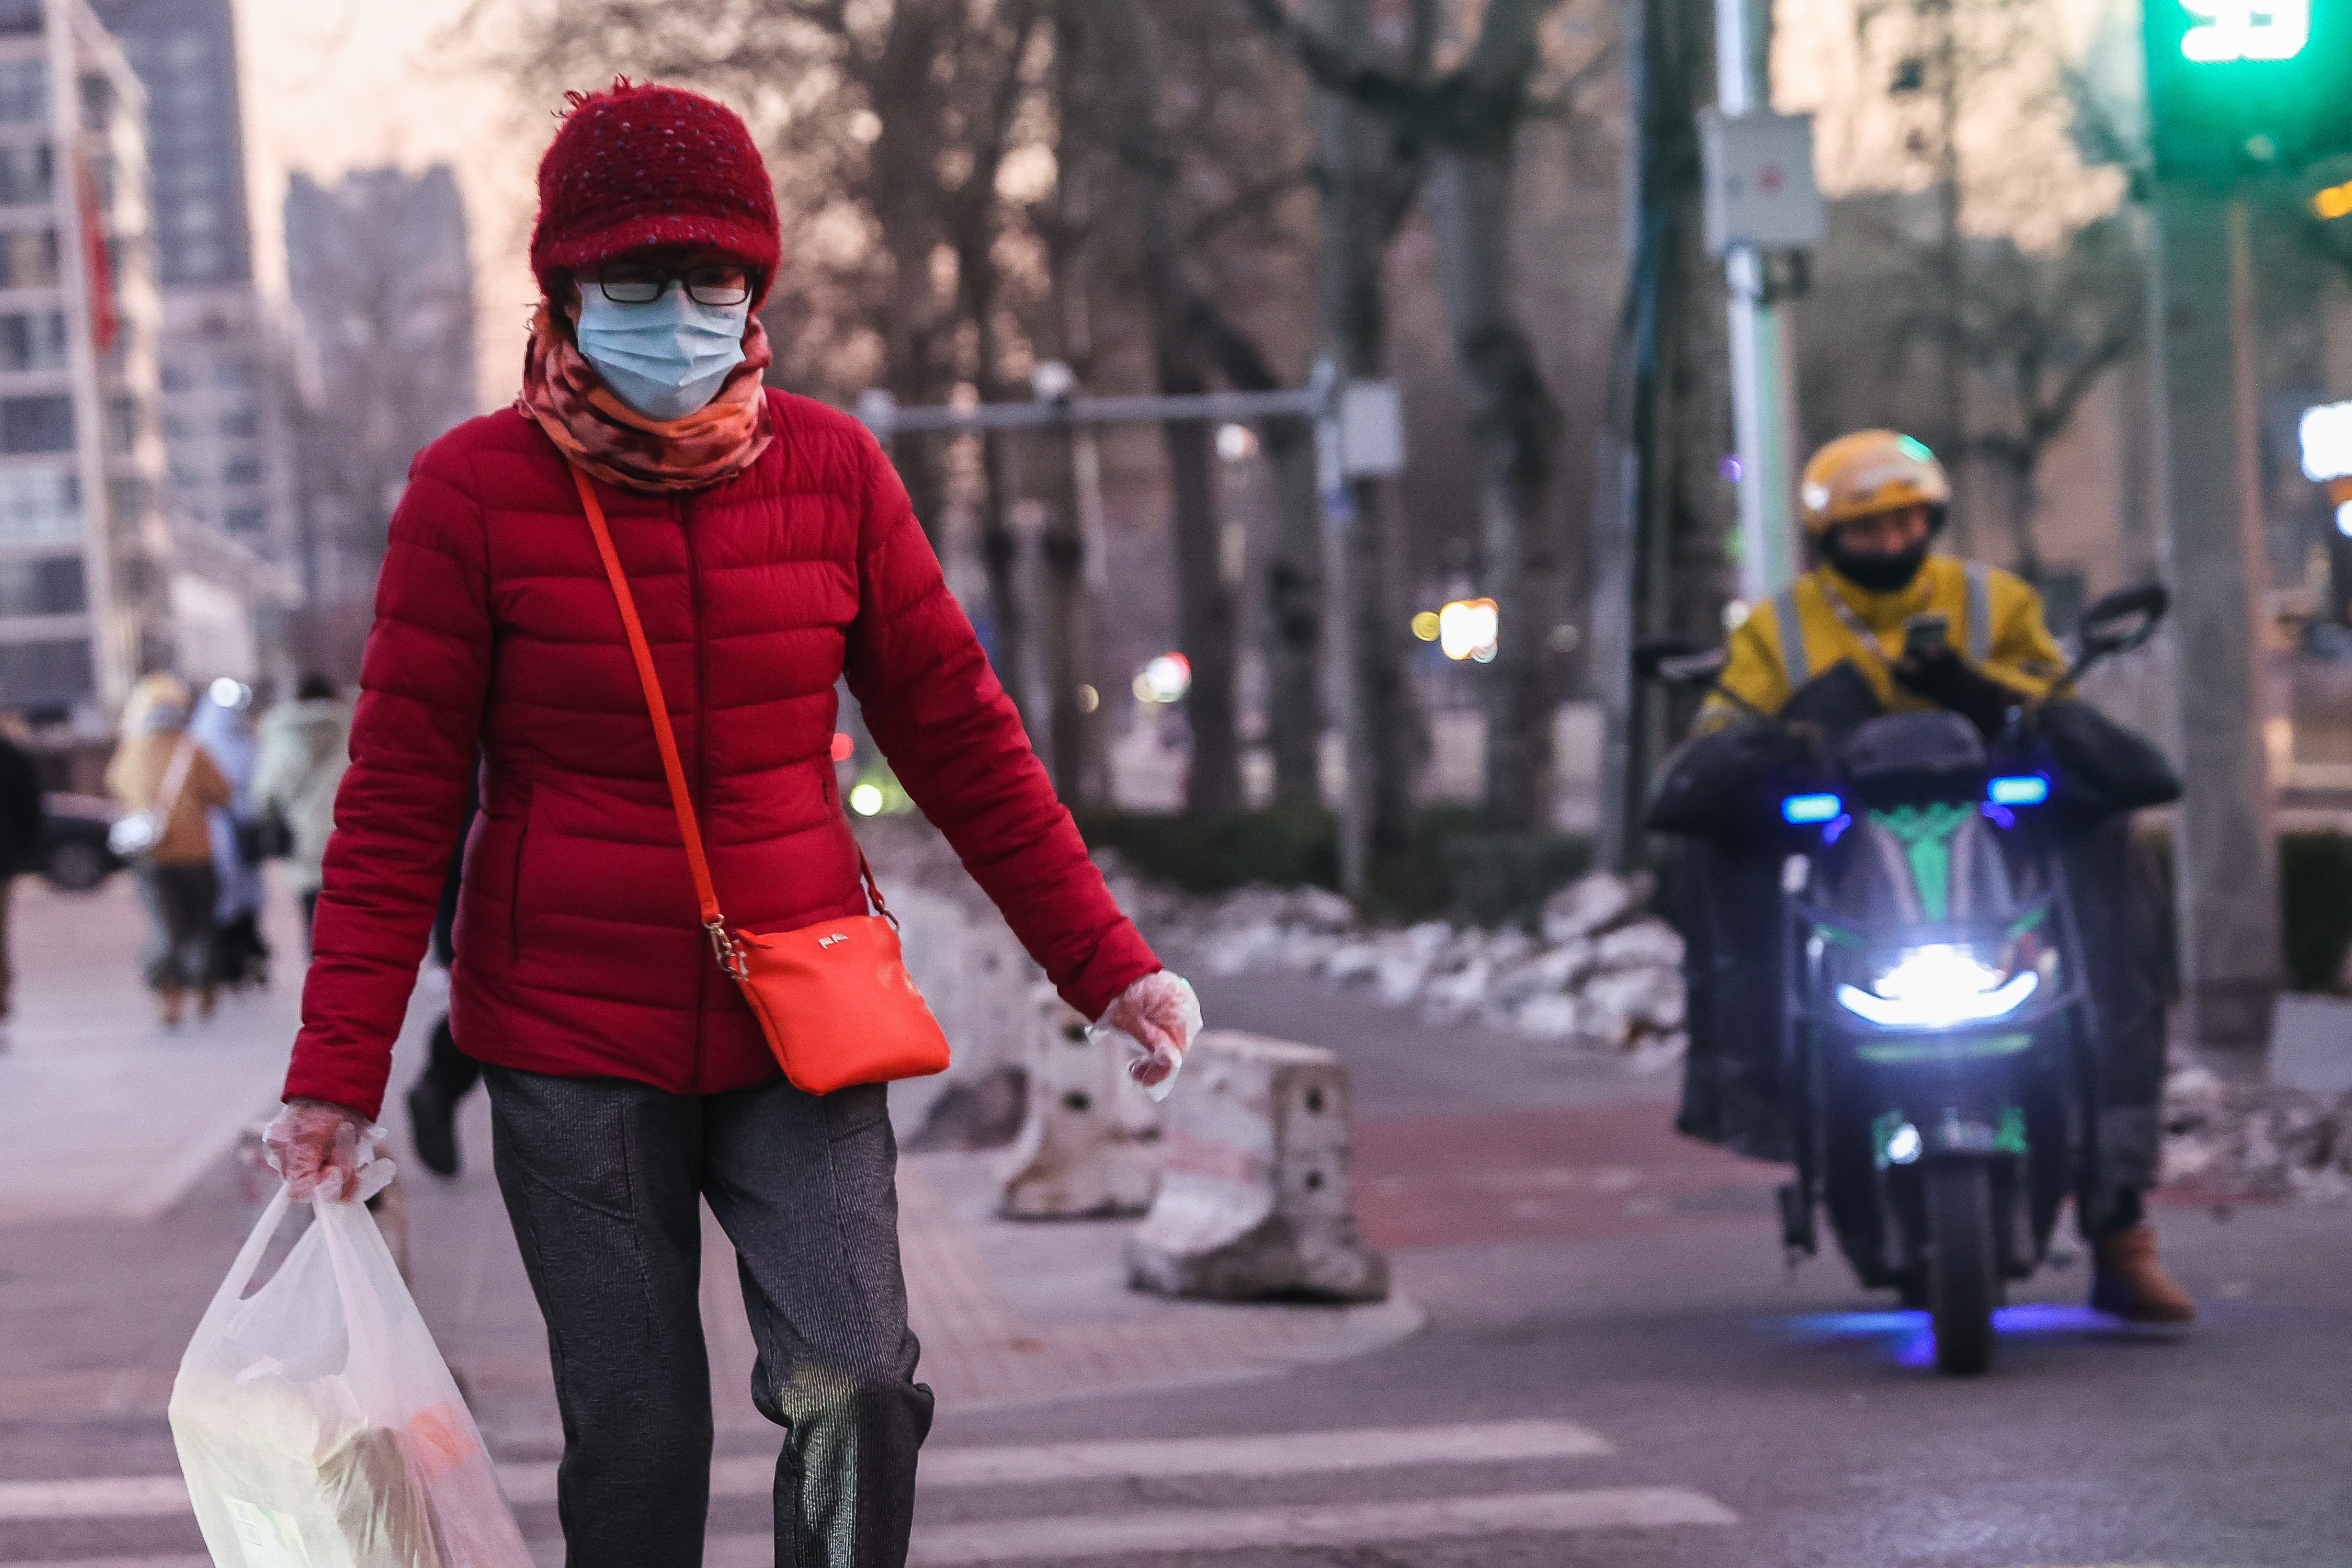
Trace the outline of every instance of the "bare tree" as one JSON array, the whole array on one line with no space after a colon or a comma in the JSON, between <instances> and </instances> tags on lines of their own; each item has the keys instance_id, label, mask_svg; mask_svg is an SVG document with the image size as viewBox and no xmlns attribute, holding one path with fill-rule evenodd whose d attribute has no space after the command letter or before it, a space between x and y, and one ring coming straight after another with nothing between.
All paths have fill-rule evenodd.
<instances>
[{"instance_id":1,"label":"bare tree","mask_svg":"<svg viewBox=\"0 0 2352 1568\"><path fill-rule=\"evenodd\" d=\"M2004 238L1973 247L1963 306L1943 321L1959 353L1991 392L1988 402L2001 414L2002 427L1973 434L1968 449L1989 462L2004 480L2005 510L2018 572L2031 581L2040 581L2043 567L2034 534L2038 468L2052 445L2067 430L2083 402L2140 343L2144 316L2141 289L2144 271L2121 219L2108 216L2078 229L2055 251L2032 253Z\"/></svg>"},{"instance_id":2,"label":"bare tree","mask_svg":"<svg viewBox=\"0 0 2352 1568\"><path fill-rule=\"evenodd\" d=\"M1384 269L1389 252L1420 194L1424 166L1417 146L1349 94L1319 87L1316 105L1316 178L1320 216L1318 294L1324 347L1339 379L1378 379L1389 373L1391 320ZM1379 483L1364 478L1351 485L1349 642L1360 724L1348 762L1351 788L1362 788L1371 851L1390 854L1406 848L1413 827L1413 788L1427 742L1407 672L1404 620L1396 574L1398 520ZM1308 18L1322 37L1351 58L1387 59L1407 77L1424 78L1432 69L1440 0L1412 0L1402 24L1384 39L1375 36L1373 0L1317 0ZM1297 592L1322 586L1301 550Z\"/></svg>"},{"instance_id":3,"label":"bare tree","mask_svg":"<svg viewBox=\"0 0 2352 1568\"><path fill-rule=\"evenodd\" d=\"M1664 635L1711 639L1718 634L1725 594L1731 492L1716 466L1732 444L1723 273L1704 247L1698 112L1713 100L1713 21L1706 7L1682 0L1629 0L1625 7L1635 88L1630 174L1635 195L1627 293L1619 316L1597 516L1601 520L1593 607L1595 678L1605 714L1601 856L1614 869L1626 870L1643 858L1642 817L1652 772L1680 725L1666 699L1633 682L1630 654L1636 640Z\"/></svg>"},{"instance_id":4,"label":"bare tree","mask_svg":"<svg viewBox=\"0 0 2352 1568\"><path fill-rule=\"evenodd\" d=\"M1048 91L1050 0L541 0L520 23L500 16L524 40L512 63L527 82L551 96L560 88L598 85L614 68L726 93L743 107L771 149L787 234L785 273L768 310L782 376L845 401L865 383L847 379L865 367L904 405L938 404L968 384L984 397L1002 394L1026 312L1049 291L1041 269L1013 240L1027 237L1026 208L1001 189L1008 160L1051 129L1038 107ZM1005 450L994 440L983 445L979 500L983 560L989 570L999 674L1018 700L1024 700ZM938 444L908 438L892 455L935 542L946 511L948 473Z\"/></svg>"},{"instance_id":5,"label":"bare tree","mask_svg":"<svg viewBox=\"0 0 2352 1568\"><path fill-rule=\"evenodd\" d=\"M1189 276L1177 214L1179 170L1160 113L1159 32L1139 0L1097 0L1108 116L1120 163L1127 174L1160 392L1184 396L1210 390L1211 362L1200 326L1212 310ZM1235 704L1235 605L1223 574L1211 429L1202 421L1170 421L1162 426L1175 540L1179 637L1192 668L1186 701L1192 743L1186 804L1197 815L1221 815L1237 810L1243 802Z\"/></svg>"},{"instance_id":6,"label":"bare tree","mask_svg":"<svg viewBox=\"0 0 2352 1568\"><path fill-rule=\"evenodd\" d=\"M1537 27L1561 0L1488 0L1471 45L1446 69L1396 69L1354 52L1277 0L1243 0L1249 13L1325 89L1344 95L1421 150L1428 166L1423 203L1437 240L1442 281L1478 465L1483 571L1501 610L1501 638L1492 671L1486 741L1486 816L1494 828L1526 829L1538 825L1550 771L1552 690L1549 637L1559 584L1558 542L1542 512L1561 431L1561 416L1540 374L1530 338L1510 306L1506 249L1517 132L1546 107L1535 93L1543 59Z\"/></svg>"},{"instance_id":7,"label":"bare tree","mask_svg":"<svg viewBox=\"0 0 2352 1568\"><path fill-rule=\"evenodd\" d=\"M1906 125L1901 150L1927 174L1937 211L1936 239L1920 256L1921 278L1928 297L1955 310L1970 290L1969 240L1962 218L1986 194L1988 163L1998 183L2000 154L1974 153L1977 167L1964 162L1964 124L1988 94L2015 89L2020 71L2033 72L2053 52L2053 9L2033 0L1862 0L1854 13L1855 39L1874 62L1891 65L1886 89L1897 119ZM1953 457L1955 531L1963 542L1970 540L1977 510L1974 478L1964 458L1978 450L1974 438L1977 411L1971 358L1960 333L1945 332L1925 341L1935 360L1939 405L1927 431L1931 440ZM2026 94L2021 109L2054 96L2060 72L2053 69L2050 81Z\"/></svg>"},{"instance_id":8,"label":"bare tree","mask_svg":"<svg viewBox=\"0 0 2352 1568\"><path fill-rule=\"evenodd\" d=\"M1284 124L1248 34L1236 39L1210 5L1101 0L1087 5L1087 75L1096 85L1079 136L1108 150L1125 197L1122 240L1131 248L1158 390L1181 396L1223 385L1258 390L1286 384L1276 353L1247 317L1248 289L1234 287L1234 274L1265 273L1270 254L1296 247L1279 218L1286 199L1304 190L1304 169L1283 147ZM1237 584L1227 579L1217 501L1213 430L1202 421L1169 422L1162 426L1175 543L1179 637L1193 672L1185 704L1193 742L1186 805L1199 815L1223 815L1243 805L1236 677ZM1304 439L1297 432L1269 430L1268 447L1295 477ZM1312 501L1295 483L1287 488L1293 514Z\"/></svg>"},{"instance_id":9,"label":"bare tree","mask_svg":"<svg viewBox=\"0 0 2352 1568\"><path fill-rule=\"evenodd\" d=\"M355 171L331 188L294 174L285 201L289 280L316 391L298 414L298 467L301 494L306 655L341 676L354 676L374 579L386 548L388 523L417 451L476 411L473 295L463 202L448 167L440 164L415 176L393 169Z\"/></svg>"}]
</instances>

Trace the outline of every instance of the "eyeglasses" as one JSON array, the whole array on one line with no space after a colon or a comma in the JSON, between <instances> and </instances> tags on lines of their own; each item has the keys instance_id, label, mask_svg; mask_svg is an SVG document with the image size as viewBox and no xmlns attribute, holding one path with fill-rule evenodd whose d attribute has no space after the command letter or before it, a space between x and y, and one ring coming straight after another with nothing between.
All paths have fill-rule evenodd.
<instances>
[{"instance_id":1,"label":"eyeglasses","mask_svg":"<svg viewBox=\"0 0 2352 1568\"><path fill-rule=\"evenodd\" d=\"M616 303L637 304L652 303L665 295L673 282L681 283L690 299L700 304L714 306L743 305L750 300L751 289L750 270L740 266L719 264L695 268L682 274L651 264L625 263L607 266L595 281L606 299Z\"/></svg>"}]
</instances>

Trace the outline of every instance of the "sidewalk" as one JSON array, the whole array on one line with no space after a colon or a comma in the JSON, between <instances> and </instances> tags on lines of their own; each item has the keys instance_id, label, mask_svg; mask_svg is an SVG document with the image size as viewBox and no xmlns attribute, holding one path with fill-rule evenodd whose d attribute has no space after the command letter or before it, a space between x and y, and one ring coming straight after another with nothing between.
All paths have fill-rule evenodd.
<instances>
[{"instance_id":1,"label":"sidewalk","mask_svg":"<svg viewBox=\"0 0 2352 1568\"><path fill-rule=\"evenodd\" d=\"M58 895L31 881L19 889L16 1049L0 1059L0 1480L172 1468L162 1415L181 1348L256 1212L257 1194L232 1156L239 1133L273 1109L298 1012L300 960L292 900L280 895L268 926L278 956L274 990L225 1001L215 1021L168 1034L154 1024L135 969L143 921L127 877L89 896ZM995 1154L921 1154L901 1162L902 1242L923 1376L949 1411L1094 1392L1255 1375L1364 1350L1408 1335L1422 1320L1406 1302L1356 1309L1173 1302L1128 1291L1120 1256L1129 1223L1013 1224L992 1216ZM488 1105L475 1095L460 1119L467 1169L448 1183L405 1164L415 1292L494 1445L506 1458L547 1458L561 1448L543 1331L489 1168ZM739 1451L773 1442L746 1394L752 1356L730 1251L706 1213L705 1308L722 1447ZM428 975L398 1047L387 1109L396 1158L407 1154L400 1091L418 1068L440 993Z\"/></svg>"},{"instance_id":2,"label":"sidewalk","mask_svg":"<svg viewBox=\"0 0 2352 1568\"><path fill-rule=\"evenodd\" d=\"M257 1113L275 1105L295 1026L301 949L292 900L281 898L270 911L266 936L277 952L278 984L270 993L225 1000L211 1023L163 1031L138 973L147 925L131 877L118 874L94 894L63 894L31 876L17 879L13 920L16 981L13 1050L0 1057L0 1225L46 1220L152 1218L174 1204Z\"/></svg>"}]
</instances>

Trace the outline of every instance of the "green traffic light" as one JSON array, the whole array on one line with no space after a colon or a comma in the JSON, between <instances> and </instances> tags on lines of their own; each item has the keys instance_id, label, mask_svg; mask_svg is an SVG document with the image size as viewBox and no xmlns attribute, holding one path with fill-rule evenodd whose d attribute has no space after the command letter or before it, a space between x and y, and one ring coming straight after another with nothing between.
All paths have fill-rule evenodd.
<instances>
[{"instance_id":1,"label":"green traffic light","mask_svg":"<svg viewBox=\"0 0 2352 1568\"><path fill-rule=\"evenodd\" d=\"M2311 0L2183 0L2183 8L2192 19L2179 44L2180 56L2196 64L2215 64L2240 61L2286 61L2299 56L2310 39Z\"/></svg>"},{"instance_id":2,"label":"green traffic light","mask_svg":"<svg viewBox=\"0 0 2352 1568\"><path fill-rule=\"evenodd\" d=\"M2352 147L2352 0L2144 0L2143 25L2156 171L2160 178L2185 178L2226 187L2250 176L2290 175Z\"/></svg>"}]
</instances>

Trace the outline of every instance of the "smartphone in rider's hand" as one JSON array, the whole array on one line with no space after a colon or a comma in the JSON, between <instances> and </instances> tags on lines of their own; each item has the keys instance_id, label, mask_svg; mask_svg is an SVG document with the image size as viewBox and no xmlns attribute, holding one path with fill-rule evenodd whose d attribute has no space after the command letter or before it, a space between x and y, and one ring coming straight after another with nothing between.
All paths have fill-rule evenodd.
<instances>
[{"instance_id":1,"label":"smartphone in rider's hand","mask_svg":"<svg viewBox=\"0 0 2352 1568\"><path fill-rule=\"evenodd\" d=\"M1911 616L1905 623L1904 658L1924 659L1938 657L1948 649L1949 617L1942 613L1929 612Z\"/></svg>"}]
</instances>

